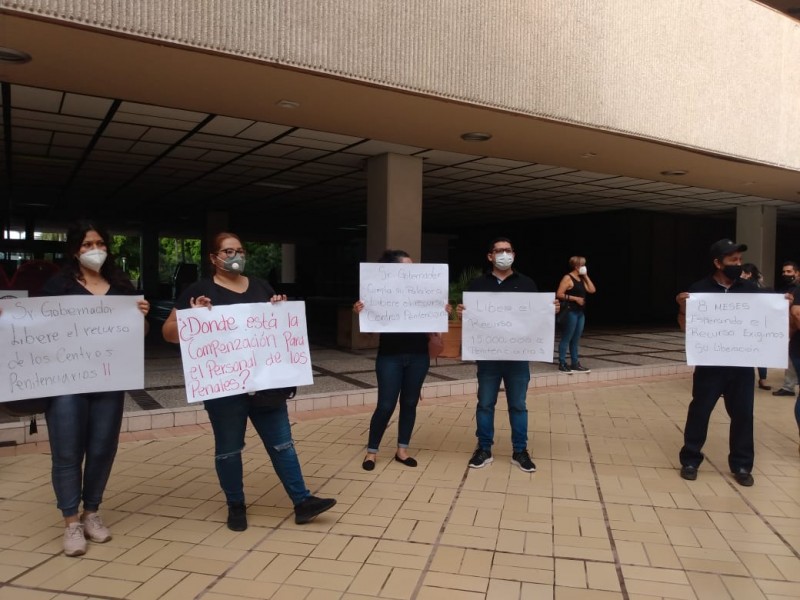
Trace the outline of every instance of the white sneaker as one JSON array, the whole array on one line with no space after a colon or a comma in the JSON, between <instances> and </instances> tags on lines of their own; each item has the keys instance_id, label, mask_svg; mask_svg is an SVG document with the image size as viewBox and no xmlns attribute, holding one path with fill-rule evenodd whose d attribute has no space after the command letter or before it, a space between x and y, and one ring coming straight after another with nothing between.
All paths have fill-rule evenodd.
<instances>
[{"instance_id":1,"label":"white sneaker","mask_svg":"<svg viewBox=\"0 0 800 600\"><path fill-rule=\"evenodd\" d=\"M85 537L96 543L103 543L109 541L112 537L110 530L104 525L102 520L98 513L91 513L82 515L81 522L84 529Z\"/></svg>"},{"instance_id":2,"label":"white sneaker","mask_svg":"<svg viewBox=\"0 0 800 600\"><path fill-rule=\"evenodd\" d=\"M84 533L84 528L81 523L77 522L69 524L65 529L63 540L64 554L67 556L79 556L85 554L87 545Z\"/></svg>"}]
</instances>

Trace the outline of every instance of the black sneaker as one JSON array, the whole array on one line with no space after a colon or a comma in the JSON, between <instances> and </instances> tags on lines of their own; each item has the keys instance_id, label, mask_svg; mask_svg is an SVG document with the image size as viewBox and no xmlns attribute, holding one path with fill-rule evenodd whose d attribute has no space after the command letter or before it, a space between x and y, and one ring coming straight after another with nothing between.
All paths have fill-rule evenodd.
<instances>
[{"instance_id":1,"label":"black sneaker","mask_svg":"<svg viewBox=\"0 0 800 600\"><path fill-rule=\"evenodd\" d=\"M517 452L513 452L511 463L519 467L524 472L536 472L536 467L531 459L527 449Z\"/></svg>"},{"instance_id":2,"label":"black sneaker","mask_svg":"<svg viewBox=\"0 0 800 600\"><path fill-rule=\"evenodd\" d=\"M561 372L569 374L572 374L572 369L565 363L560 363L558 369Z\"/></svg>"},{"instance_id":3,"label":"black sneaker","mask_svg":"<svg viewBox=\"0 0 800 600\"><path fill-rule=\"evenodd\" d=\"M592 370L584 367L579 363L575 363L570 367L573 372L579 372L588 373Z\"/></svg>"},{"instance_id":4,"label":"black sneaker","mask_svg":"<svg viewBox=\"0 0 800 600\"><path fill-rule=\"evenodd\" d=\"M793 391L784 389L785 388L781 388L771 393L774 396L786 396L786 397L795 395Z\"/></svg>"},{"instance_id":5,"label":"black sneaker","mask_svg":"<svg viewBox=\"0 0 800 600\"><path fill-rule=\"evenodd\" d=\"M302 502L294 507L295 513L295 520L296 524L304 524L310 522L317 516L333 507L338 502L334 499L326 499L310 496Z\"/></svg>"},{"instance_id":6,"label":"black sneaker","mask_svg":"<svg viewBox=\"0 0 800 600\"><path fill-rule=\"evenodd\" d=\"M493 462L492 454L491 451L485 450L479 447L477 447L468 463L469 468L482 468L489 464Z\"/></svg>"},{"instance_id":7,"label":"black sneaker","mask_svg":"<svg viewBox=\"0 0 800 600\"><path fill-rule=\"evenodd\" d=\"M246 507L244 503L238 503L234 504L228 505L228 512L227 525L230 530L235 531L242 531L246 530L248 526L246 514Z\"/></svg>"},{"instance_id":8,"label":"black sneaker","mask_svg":"<svg viewBox=\"0 0 800 600\"><path fill-rule=\"evenodd\" d=\"M681 477L686 480L693 481L697 479L698 470L697 467L689 465L685 465L681 467L680 474Z\"/></svg>"},{"instance_id":9,"label":"black sneaker","mask_svg":"<svg viewBox=\"0 0 800 600\"><path fill-rule=\"evenodd\" d=\"M738 484L745 487L749 487L754 485L754 479L750 473L743 469L739 469L733 473L733 477Z\"/></svg>"}]
</instances>

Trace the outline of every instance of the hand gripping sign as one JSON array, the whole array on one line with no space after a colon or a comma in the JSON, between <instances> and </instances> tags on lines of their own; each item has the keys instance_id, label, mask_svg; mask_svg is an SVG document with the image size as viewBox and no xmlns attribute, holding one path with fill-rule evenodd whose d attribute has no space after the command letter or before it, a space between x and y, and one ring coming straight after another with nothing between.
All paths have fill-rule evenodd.
<instances>
[{"instance_id":1,"label":"hand gripping sign","mask_svg":"<svg viewBox=\"0 0 800 600\"><path fill-rule=\"evenodd\" d=\"M189 403L262 390L313 384L313 380L304 302L290 302L240 304L216 306L210 310L206 308L194 308L177 311L177 320L187 399Z\"/></svg>"}]
</instances>

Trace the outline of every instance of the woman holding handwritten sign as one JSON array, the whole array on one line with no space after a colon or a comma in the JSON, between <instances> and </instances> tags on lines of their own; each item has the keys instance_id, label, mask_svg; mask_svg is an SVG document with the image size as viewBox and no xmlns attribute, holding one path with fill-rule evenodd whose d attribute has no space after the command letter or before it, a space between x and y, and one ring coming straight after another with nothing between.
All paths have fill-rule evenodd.
<instances>
[{"instance_id":1,"label":"woman holding handwritten sign","mask_svg":"<svg viewBox=\"0 0 800 600\"><path fill-rule=\"evenodd\" d=\"M57 505L65 518L64 551L67 556L78 556L86 553L86 539L100 543L110 540L111 534L97 512L110 475L118 444L124 405L124 391L109 391L66 395L53 397L45 413L52 459L52 482L57 500ZM124 272L117 267L108 248L109 234L104 228L89 221L79 221L67 231L66 254L69 258L63 270L48 280L40 294L44 296L81 295L136 295L136 291ZM138 309L146 316L150 305L146 300L138 300ZM79 515L79 506L83 499L83 513Z\"/></svg>"},{"instance_id":2,"label":"woman holding handwritten sign","mask_svg":"<svg viewBox=\"0 0 800 600\"><path fill-rule=\"evenodd\" d=\"M266 448L276 473L293 503L296 524L306 523L335 505L336 500L313 497L305 484L292 438L286 402L262 403L257 395L241 394L204 401L215 438L215 465L220 485L226 497L228 509L227 527L235 532L247 529L246 509L243 482L242 453L248 417L252 423ZM214 272L211 279L199 281L188 287L178 299L162 330L165 340L175 343L180 342L176 310L181 309L238 304L286 301L286 295L278 295L266 281L243 275L247 255L237 234L223 232L215 236L210 243L210 261Z\"/></svg>"},{"instance_id":3,"label":"woman holding handwritten sign","mask_svg":"<svg viewBox=\"0 0 800 600\"><path fill-rule=\"evenodd\" d=\"M375 467L378 450L380 443L399 400L400 407L398 423L398 442L394 460L410 467L417 467L417 461L408 455L408 448L416 417L416 408L419 401L422 386L430 366L429 344L428 333L381 333L375 367L378 385L378 395L376 408L371 418L366 455L362 463L362 468L367 471L372 471ZM403 250L386 250L377 262L386 263L412 263L411 257ZM364 302L360 300L353 305L354 312L359 313L365 308ZM448 304L447 311L452 310Z\"/></svg>"}]
</instances>

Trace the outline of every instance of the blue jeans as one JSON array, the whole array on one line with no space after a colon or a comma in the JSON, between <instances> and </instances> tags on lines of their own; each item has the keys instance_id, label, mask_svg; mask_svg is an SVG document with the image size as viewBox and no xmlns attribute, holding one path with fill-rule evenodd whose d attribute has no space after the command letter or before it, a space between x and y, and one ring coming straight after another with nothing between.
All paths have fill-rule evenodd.
<instances>
[{"instance_id":1,"label":"blue jeans","mask_svg":"<svg viewBox=\"0 0 800 600\"><path fill-rule=\"evenodd\" d=\"M585 313L581 310L569 310L563 319L562 324L561 339L559 345L559 362L564 365L566 362L567 347L569 347L571 362L574 366L579 363L578 343L583 333L585 322Z\"/></svg>"},{"instance_id":2,"label":"blue jeans","mask_svg":"<svg viewBox=\"0 0 800 600\"><path fill-rule=\"evenodd\" d=\"M491 450L494 439L494 414L501 382L504 383L508 404L509 418L512 435L512 444L514 452L524 451L527 447L528 414L526 404L526 397L530 376L530 369L528 361L498 361L482 360L477 362L478 400L476 418L478 445L485 450Z\"/></svg>"},{"instance_id":3,"label":"blue jeans","mask_svg":"<svg viewBox=\"0 0 800 600\"><path fill-rule=\"evenodd\" d=\"M800 373L800 352L792 352L790 349L790 359L797 373ZM800 392L799 390L795 406L795 416L798 427L800 430ZM794 335L800 335L799 333Z\"/></svg>"},{"instance_id":4,"label":"blue jeans","mask_svg":"<svg viewBox=\"0 0 800 600\"><path fill-rule=\"evenodd\" d=\"M707 435L710 417L719 398L723 397L726 410L730 418L729 445L728 461L731 472L743 469L748 472L752 470L754 459L754 441L753 436L754 412L754 373L751 367L696 366L693 377L692 399L689 406L684 433L684 444L679 455L681 465L699 467L704 458L702 451Z\"/></svg>"},{"instance_id":5,"label":"blue jeans","mask_svg":"<svg viewBox=\"0 0 800 600\"><path fill-rule=\"evenodd\" d=\"M367 452L377 453L383 436L399 400L400 405L398 425L398 447L404 448L408 447L415 423L417 405L420 397L421 389L430 366L429 354L411 354L377 355L375 366L378 385L377 406L371 418Z\"/></svg>"},{"instance_id":6,"label":"blue jeans","mask_svg":"<svg viewBox=\"0 0 800 600\"><path fill-rule=\"evenodd\" d=\"M53 397L45 414L48 430L52 462L52 482L58 506L64 517L77 516L81 499L85 511L94 512L98 510L109 478L118 446L124 403L124 391L113 391L59 396Z\"/></svg>"},{"instance_id":7,"label":"blue jeans","mask_svg":"<svg viewBox=\"0 0 800 600\"><path fill-rule=\"evenodd\" d=\"M244 394L205 401L204 405L209 417L215 437L215 466L219 481L228 504L244 503L242 452L245 445L245 434L248 416L259 435L271 460L274 469L294 505L299 504L311 495L306 487L292 437L287 407L284 403L280 408L253 406L251 396Z\"/></svg>"}]
</instances>

